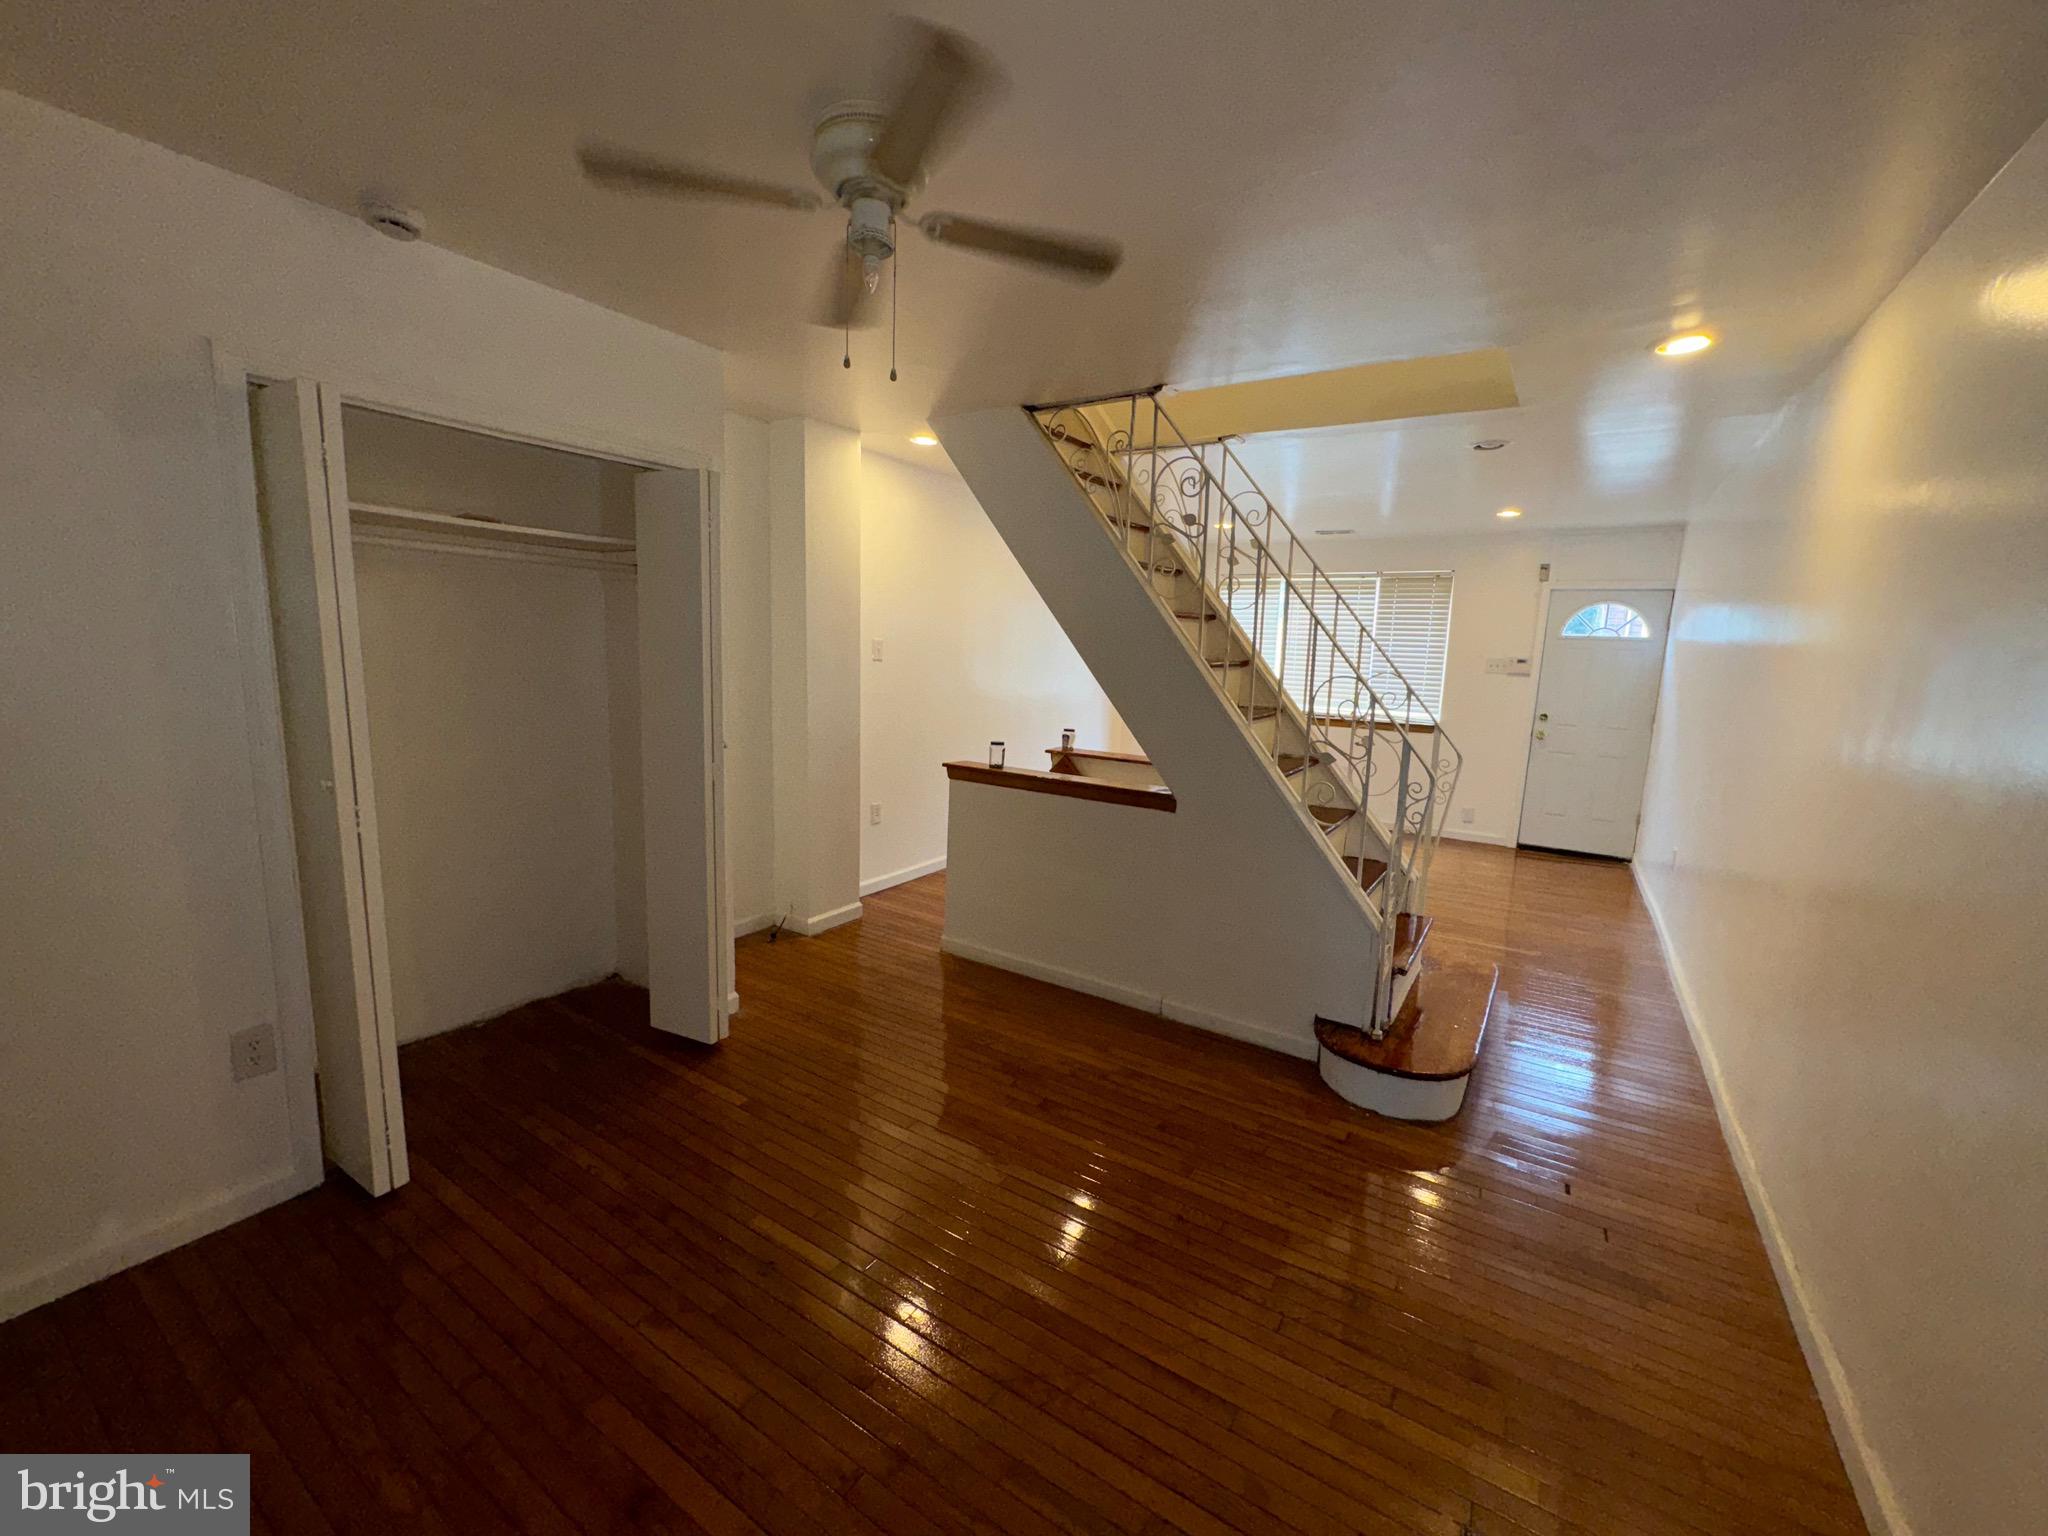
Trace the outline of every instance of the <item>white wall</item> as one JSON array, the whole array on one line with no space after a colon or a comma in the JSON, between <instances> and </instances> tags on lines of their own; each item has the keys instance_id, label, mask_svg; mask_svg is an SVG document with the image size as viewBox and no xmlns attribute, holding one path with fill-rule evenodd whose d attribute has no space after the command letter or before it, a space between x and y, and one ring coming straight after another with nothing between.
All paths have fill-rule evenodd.
<instances>
[{"instance_id":1,"label":"white wall","mask_svg":"<svg viewBox=\"0 0 2048 1536\"><path fill-rule=\"evenodd\" d=\"M395 1014L400 1041L415 1040L620 971L646 981L644 835L641 811L636 582L632 575L361 543L356 566ZM633 467L362 408L343 408L345 457L351 501L451 512L593 533L632 531Z\"/></svg>"},{"instance_id":2,"label":"white wall","mask_svg":"<svg viewBox=\"0 0 2048 1536\"><path fill-rule=\"evenodd\" d=\"M650 985L649 935L647 925L646 836L640 678L638 580L613 577L602 580L603 624L613 846L615 967L621 976L642 986Z\"/></svg>"},{"instance_id":3,"label":"white wall","mask_svg":"<svg viewBox=\"0 0 2048 1536\"><path fill-rule=\"evenodd\" d=\"M593 570L366 546L357 551L357 582L396 1024L401 1042L436 1033L608 975L620 964L605 585L632 579Z\"/></svg>"},{"instance_id":4,"label":"white wall","mask_svg":"<svg viewBox=\"0 0 2048 1536\"><path fill-rule=\"evenodd\" d=\"M812 934L859 916L859 681L861 449L858 433L815 421L794 417L769 424L767 470L771 644L770 681L773 748L774 911L799 933Z\"/></svg>"},{"instance_id":5,"label":"white wall","mask_svg":"<svg viewBox=\"0 0 2048 1536\"><path fill-rule=\"evenodd\" d=\"M0 99L0 487L0 711L7 751L0 783L0 1019L0 1315L285 1195L319 1172L310 1147L293 1139L287 1071L237 1085L228 1076L227 1035L284 1012L266 907L261 812L269 789L251 745L256 691L243 674L244 638L264 617L241 602L256 530L230 514L208 338L254 361L521 429L713 464L720 449L720 359L711 350L426 245L396 245L341 215L3 92Z\"/></svg>"},{"instance_id":6,"label":"white wall","mask_svg":"<svg viewBox=\"0 0 2048 1536\"><path fill-rule=\"evenodd\" d=\"M863 893L941 867L946 857L948 787L941 765L946 759L983 759L990 739L1005 740L1012 765L1044 769L1062 726L1074 726L1084 746L1111 747L1113 715L1108 700L963 481L954 473L920 468L872 451L863 455L863 522L861 544L861 876ZM883 812L879 825L866 821L866 807L879 802Z\"/></svg>"},{"instance_id":7,"label":"white wall","mask_svg":"<svg viewBox=\"0 0 2048 1536\"><path fill-rule=\"evenodd\" d=\"M1816 1349L1820 1377L1876 1527L1934 1536L2048 1530L2048 1011L2048 918L2043 899L2048 829L2048 131L2034 138L1877 311L1832 370L1785 413L1754 468L1724 485L1688 532L1637 873L1653 903L1735 1147Z\"/></svg>"},{"instance_id":8,"label":"white wall","mask_svg":"<svg viewBox=\"0 0 2048 1536\"><path fill-rule=\"evenodd\" d=\"M737 928L751 932L774 917L771 613L767 481L767 423L728 413L723 422L724 468L721 486L721 607L724 725L726 744L727 847L731 908Z\"/></svg>"},{"instance_id":9,"label":"white wall","mask_svg":"<svg viewBox=\"0 0 2048 1536\"><path fill-rule=\"evenodd\" d=\"M503 521L596 534L633 536L633 466L349 405L342 413L352 501L456 514L473 512Z\"/></svg>"},{"instance_id":10,"label":"white wall","mask_svg":"<svg viewBox=\"0 0 2048 1536\"><path fill-rule=\"evenodd\" d=\"M1314 879L1329 864L1311 839L1281 840L1213 794L1183 795L1174 813L963 781L951 783L944 947L951 953L1018 971L1307 1060L1315 1059L1315 1017L1357 1021L1369 1007L1377 943L1356 901ZM1264 893L1256 902L1241 898L1245 889Z\"/></svg>"},{"instance_id":11,"label":"white wall","mask_svg":"<svg viewBox=\"0 0 2048 1536\"><path fill-rule=\"evenodd\" d=\"M1540 655L1542 606L1550 588L1595 585L1674 586L1684 531L1677 526L1583 531L1520 530L1504 527L1478 535L1386 539L1334 538L1313 540L1315 558L1331 572L1366 570L1452 570L1454 575L1443 715L1445 729L1464 754L1464 766L1445 830L1453 837L1512 845L1516 839L1534 708L1536 677L1488 675L1484 665L1492 657ZM1539 566L1553 566L1548 588L1539 583Z\"/></svg>"}]
</instances>

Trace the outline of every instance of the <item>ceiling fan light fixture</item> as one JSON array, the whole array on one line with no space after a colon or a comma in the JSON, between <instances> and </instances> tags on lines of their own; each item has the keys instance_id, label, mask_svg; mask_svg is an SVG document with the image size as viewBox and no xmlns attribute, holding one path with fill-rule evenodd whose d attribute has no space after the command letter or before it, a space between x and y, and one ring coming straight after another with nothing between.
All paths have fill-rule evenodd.
<instances>
[{"instance_id":1,"label":"ceiling fan light fixture","mask_svg":"<svg viewBox=\"0 0 2048 1536\"><path fill-rule=\"evenodd\" d=\"M901 28L908 40L904 84L893 102L846 101L829 108L813 127L810 164L820 184L846 215L844 234L829 260L815 322L843 332L842 366L850 369L850 332L874 324L884 267L890 276L891 380L896 380L895 304L899 282L897 223L913 222L935 243L980 255L1004 258L1081 282L1101 282L1119 266L1122 248L1112 242L939 211L911 220L905 209L924 187L927 172L1002 83L1000 71L965 37L929 23L911 20ZM595 184L612 190L727 201L801 212L821 205L816 193L586 140L576 150L585 176Z\"/></svg>"}]
</instances>

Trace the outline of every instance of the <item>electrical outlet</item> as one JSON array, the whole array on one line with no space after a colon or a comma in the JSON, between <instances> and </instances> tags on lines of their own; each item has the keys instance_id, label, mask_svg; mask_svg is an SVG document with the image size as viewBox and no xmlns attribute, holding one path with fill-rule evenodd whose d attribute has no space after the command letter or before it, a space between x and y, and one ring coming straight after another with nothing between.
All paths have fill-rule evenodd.
<instances>
[{"instance_id":1,"label":"electrical outlet","mask_svg":"<svg viewBox=\"0 0 2048 1536\"><path fill-rule=\"evenodd\" d=\"M232 1081L240 1082L270 1074L278 1068L274 1027L267 1022L234 1033L228 1038Z\"/></svg>"},{"instance_id":2,"label":"electrical outlet","mask_svg":"<svg viewBox=\"0 0 2048 1536\"><path fill-rule=\"evenodd\" d=\"M883 661L883 640L876 638L871 641L871 659L876 662Z\"/></svg>"},{"instance_id":3,"label":"electrical outlet","mask_svg":"<svg viewBox=\"0 0 2048 1536\"><path fill-rule=\"evenodd\" d=\"M880 825L882 818L882 806L878 801L869 805L869 825Z\"/></svg>"},{"instance_id":4,"label":"electrical outlet","mask_svg":"<svg viewBox=\"0 0 2048 1536\"><path fill-rule=\"evenodd\" d=\"M1474 810L1470 807L1462 807L1459 814L1460 823L1464 825L1471 825L1474 821Z\"/></svg>"}]
</instances>

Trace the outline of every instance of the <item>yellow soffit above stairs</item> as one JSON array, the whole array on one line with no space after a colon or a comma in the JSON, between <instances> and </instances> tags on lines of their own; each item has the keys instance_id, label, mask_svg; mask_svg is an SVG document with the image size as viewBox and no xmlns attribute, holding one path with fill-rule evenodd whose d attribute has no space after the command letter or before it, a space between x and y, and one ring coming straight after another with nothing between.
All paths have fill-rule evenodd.
<instances>
[{"instance_id":1,"label":"yellow soffit above stairs","mask_svg":"<svg viewBox=\"0 0 2048 1536\"><path fill-rule=\"evenodd\" d=\"M1168 393L1160 398L1166 412L1187 442L1201 442L1225 437L1510 408L1519 404L1506 350L1492 349L1366 364L1346 368Z\"/></svg>"}]
</instances>

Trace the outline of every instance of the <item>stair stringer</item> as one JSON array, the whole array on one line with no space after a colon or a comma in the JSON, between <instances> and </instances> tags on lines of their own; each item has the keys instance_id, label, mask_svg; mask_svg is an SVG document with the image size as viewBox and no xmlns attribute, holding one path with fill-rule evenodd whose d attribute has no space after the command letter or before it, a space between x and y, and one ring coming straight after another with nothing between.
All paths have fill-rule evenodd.
<instances>
[{"instance_id":1,"label":"stair stringer","mask_svg":"<svg viewBox=\"0 0 2048 1536\"><path fill-rule=\"evenodd\" d=\"M1185 991L1167 1003L1241 1020L1314 1054L1315 1016L1363 1025L1368 1021L1380 938L1373 907L1328 850L1326 840L1139 572L1029 414L1015 406L944 418L933 425L950 458L1069 638L1178 799L1171 836L1188 841L1214 879L1165 885L1137 918L1148 926L1146 943L1167 946ZM1058 955L1027 957L1056 968Z\"/></svg>"}]
</instances>

